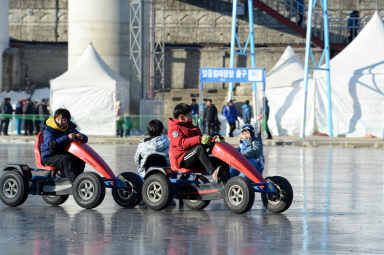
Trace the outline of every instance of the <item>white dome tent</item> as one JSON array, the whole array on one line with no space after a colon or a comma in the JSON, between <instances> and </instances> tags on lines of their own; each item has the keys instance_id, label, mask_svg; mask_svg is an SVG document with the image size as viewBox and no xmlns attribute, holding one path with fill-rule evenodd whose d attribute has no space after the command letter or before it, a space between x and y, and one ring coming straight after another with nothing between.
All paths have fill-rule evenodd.
<instances>
[{"instance_id":1,"label":"white dome tent","mask_svg":"<svg viewBox=\"0 0 384 255\"><path fill-rule=\"evenodd\" d=\"M330 61L331 75L332 106L334 136L360 137L368 135L372 135L378 137L383 137L384 125L384 24L376 12L371 19L357 36L346 48ZM320 132L328 132L326 77L324 73L318 71L313 73L316 81L317 94L316 113L317 126Z\"/></svg>"},{"instance_id":2,"label":"white dome tent","mask_svg":"<svg viewBox=\"0 0 384 255\"><path fill-rule=\"evenodd\" d=\"M75 64L66 72L62 75L50 81L51 91L50 99L52 112L59 108L65 108L69 110L74 120L84 133L88 135L108 135L113 136L116 132L116 114L115 107L117 100L122 103L123 112L128 113L129 97L129 82L112 71L104 62L91 44L85 51Z\"/></svg>"},{"instance_id":3,"label":"white dome tent","mask_svg":"<svg viewBox=\"0 0 384 255\"><path fill-rule=\"evenodd\" d=\"M265 94L269 101L270 110L269 121L269 127L273 135L286 136L299 135L302 121L302 107L304 99L303 80L304 67L302 62L297 56L292 48L288 46L282 55L279 60L267 75L266 80L266 90ZM313 133L315 124L314 115L314 91L313 86L310 86L308 97L307 112L307 122L306 135L310 135ZM313 84L313 80L311 78L308 83Z\"/></svg>"}]
</instances>

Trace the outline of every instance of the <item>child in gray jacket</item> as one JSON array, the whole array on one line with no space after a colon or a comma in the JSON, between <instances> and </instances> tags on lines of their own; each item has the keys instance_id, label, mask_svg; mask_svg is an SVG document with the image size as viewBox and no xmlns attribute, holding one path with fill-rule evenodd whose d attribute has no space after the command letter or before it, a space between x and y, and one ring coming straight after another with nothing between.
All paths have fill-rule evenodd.
<instances>
[{"instance_id":1,"label":"child in gray jacket","mask_svg":"<svg viewBox=\"0 0 384 255\"><path fill-rule=\"evenodd\" d=\"M170 166L169 159L169 149L170 143L167 137L163 133L164 127L161 121L154 119L149 122L147 127L148 133L150 137L144 139L140 143L135 154L135 162L137 166L138 172L140 176L144 177L146 168L146 164L149 156L154 155L159 155L164 157L167 166Z\"/></svg>"}]
</instances>

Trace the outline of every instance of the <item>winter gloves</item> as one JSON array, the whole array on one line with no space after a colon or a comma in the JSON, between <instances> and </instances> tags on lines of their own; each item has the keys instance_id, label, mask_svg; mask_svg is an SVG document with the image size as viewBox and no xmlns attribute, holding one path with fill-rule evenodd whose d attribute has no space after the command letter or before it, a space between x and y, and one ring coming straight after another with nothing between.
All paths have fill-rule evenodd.
<instances>
[{"instance_id":1,"label":"winter gloves","mask_svg":"<svg viewBox=\"0 0 384 255\"><path fill-rule=\"evenodd\" d=\"M213 141L218 142L225 142L225 138L221 136L216 136L215 140Z\"/></svg>"},{"instance_id":2,"label":"winter gloves","mask_svg":"<svg viewBox=\"0 0 384 255\"><path fill-rule=\"evenodd\" d=\"M204 135L200 137L200 140L201 144L205 145L209 144L208 145L210 144L212 139L211 136L208 135Z\"/></svg>"},{"instance_id":3,"label":"winter gloves","mask_svg":"<svg viewBox=\"0 0 384 255\"><path fill-rule=\"evenodd\" d=\"M200 137L200 140L201 144L207 145L211 144L212 140L213 141L211 136L207 135L204 135ZM225 141L224 137L219 136L215 136L214 142L223 142Z\"/></svg>"}]
</instances>

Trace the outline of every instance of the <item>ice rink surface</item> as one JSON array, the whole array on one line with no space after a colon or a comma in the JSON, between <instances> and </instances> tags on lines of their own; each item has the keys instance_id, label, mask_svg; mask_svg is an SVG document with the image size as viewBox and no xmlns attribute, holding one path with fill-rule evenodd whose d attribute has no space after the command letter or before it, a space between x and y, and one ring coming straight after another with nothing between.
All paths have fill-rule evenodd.
<instances>
[{"instance_id":1,"label":"ice rink surface","mask_svg":"<svg viewBox=\"0 0 384 255\"><path fill-rule=\"evenodd\" d=\"M122 209L115 204L109 190L102 205L92 210L81 209L71 197L62 207L47 206L40 196L29 196L25 204L17 208L9 208L0 202L0 254L172 254L178 255L189 254L378 254L384 254L384 163L383 150L373 149L355 149L335 147L265 147L266 169L262 176L281 175L291 182L294 192L294 201L290 208L282 214L272 214L264 209L258 193L253 207L248 213L240 215L232 214L225 206L222 200L215 201L202 211L193 211L185 207L180 209L178 202L166 210L160 212L148 210L144 205L133 209ZM102 156L115 172L135 171L133 156L137 146L131 145L91 145ZM12 162L26 163L35 168L33 144L0 144L0 167Z\"/></svg>"}]
</instances>

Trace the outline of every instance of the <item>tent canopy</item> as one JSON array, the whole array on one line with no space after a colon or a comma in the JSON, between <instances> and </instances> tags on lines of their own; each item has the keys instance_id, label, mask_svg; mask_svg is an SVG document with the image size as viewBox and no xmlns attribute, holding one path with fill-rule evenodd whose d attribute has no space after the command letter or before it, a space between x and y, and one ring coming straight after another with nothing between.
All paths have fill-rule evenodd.
<instances>
[{"instance_id":1,"label":"tent canopy","mask_svg":"<svg viewBox=\"0 0 384 255\"><path fill-rule=\"evenodd\" d=\"M268 88L289 87L296 87L300 86L300 83L303 79L304 66L300 59L297 56L291 46L288 46L278 61L270 71L267 75L266 80L267 86Z\"/></svg>"},{"instance_id":2,"label":"tent canopy","mask_svg":"<svg viewBox=\"0 0 384 255\"><path fill-rule=\"evenodd\" d=\"M337 136L362 137L369 134L379 137L383 137L384 126L384 24L376 12L371 19L355 39L340 53L330 61L333 114L334 132ZM319 131L324 133L328 132L327 114L326 77L324 72L316 71L314 75L316 82L317 95L316 118Z\"/></svg>"},{"instance_id":3,"label":"tent canopy","mask_svg":"<svg viewBox=\"0 0 384 255\"><path fill-rule=\"evenodd\" d=\"M371 135L378 137L383 137L384 131L384 30L384 24L376 12L371 19L358 35L346 48L330 61L331 90L332 100L333 132L335 136L360 137ZM270 102L270 128L274 134L283 135L300 135L304 97L303 80L304 69L301 62L289 46L284 53L279 61L267 75L266 94ZM308 95L307 108L306 135L311 135L314 130L323 133L328 133L328 110L326 76L326 72L317 70L308 81Z\"/></svg>"},{"instance_id":4,"label":"tent canopy","mask_svg":"<svg viewBox=\"0 0 384 255\"><path fill-rule=\"evenodd\" d=\"M269 122L269 126L273 134L282 136L287 135L299 135L301 126L302 116L302 107L304 99L303 80L304 67L302 62L297 56L292 48L288 46L279 60L267 75L266 80L266 95L269 101L270 111ZM306 130L307 135L311 134L314 128L314 122L313 91L308 96L308 125ZM309 82L313 83L312 78Z\"/></svg>"},{"instance_id":5,"label":"tent canopy","mask_svg":"<svg viewBox=\"0 0 384 255\"><path fill-rule=\"evenodd\" d=\"M128 113L129 97L129 82L112 71L105 63L91 44L90 44L76 64L61 76L50 81L51 91L51 107L53 111L59 108L65 108L69 110L75 121L84 133L92 135L115 135L116 125L116 113L115 106L117 101L120 101L122 106L122 112Z\"/></svg>"}]
</instances>

